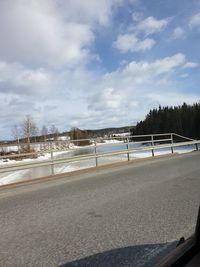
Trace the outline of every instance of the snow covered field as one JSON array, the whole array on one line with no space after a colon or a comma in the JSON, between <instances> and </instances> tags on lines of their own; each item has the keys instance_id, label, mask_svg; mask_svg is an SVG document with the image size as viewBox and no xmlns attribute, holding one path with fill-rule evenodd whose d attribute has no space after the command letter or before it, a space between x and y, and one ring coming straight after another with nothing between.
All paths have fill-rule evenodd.
<instances>
[{"instance_id":1,"label":"snow covered field","mask_svg":"<svg viewBox=\"0 0 200 267\"><path fill-rule=\"evenodd\" d=\"M44 176L51 175L51 167L47 166L49 167L45 167L33 168L32 169L3 173L0 174L0 185L3 185L20 181L27 180ZM55 165L54 169L55 173L59 173L70 172L86 168L95 167L95 159L90 159L88 160ZM73 155L89 154L94 152L94 144L86 147L79 147L73 146L74 150L70 149L63 151L54 152L54 158L58 158L67 157L68 155L73 156L72 153L76 153ZM122 141L112 140L106 140L106 144L104 143L97 144L97 148L99 149L99 152L110 152L118 150L122 150L123 145L125 149L125 145ZM125 154L110 157L100 158L98 160L98 164L101 165L112 163L120 161L127 161L127 156L126 151L124 148ZM130 158L134 160L136 158L145 158L153 156L151 150L145 151L130 153ZM183 146L174 148L174 153L180 153L178 154L187 153L196 150L195 146ZM50 158L50 153L45 153L44 156L41 156L36 159L24 159L23 161L25 162L46 160ZM163 149L155 150L155 156L169 154L170 154L172 149L168 148ZM4 165L14 163L18 163L14 160L8 160L6 163L1 160L0 165ZM119 143L119 148L117 149L118 146L105 146L108 144L115 144Z\"/></svg>"}]
</instances>

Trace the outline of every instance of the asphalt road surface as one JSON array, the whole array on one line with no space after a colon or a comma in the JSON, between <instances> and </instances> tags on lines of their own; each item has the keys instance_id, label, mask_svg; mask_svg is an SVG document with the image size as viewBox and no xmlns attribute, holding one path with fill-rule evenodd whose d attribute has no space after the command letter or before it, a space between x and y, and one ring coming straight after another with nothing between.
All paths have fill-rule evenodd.
<instances>
[{"instance_id":1,"label":"asphalt road surface","mask_svg":"<svg viewBox=\"0 0 200 267\"><path fill-rule=\"evenodd\" d=\"M156 159L143 160L128 164L110 167L100 168L95 171L82 172L54 180L9 188L0 189L0 266L6 267L11 266L19 267L28 266L64 266L68 267L75 266L113 266L117 267L132 266L152 266L155 262L169 251L174 248L178 239L182 236L188 237L194 230L200 197L200 151L187 154L164 157Z\"/></svg>"}]
</instances>

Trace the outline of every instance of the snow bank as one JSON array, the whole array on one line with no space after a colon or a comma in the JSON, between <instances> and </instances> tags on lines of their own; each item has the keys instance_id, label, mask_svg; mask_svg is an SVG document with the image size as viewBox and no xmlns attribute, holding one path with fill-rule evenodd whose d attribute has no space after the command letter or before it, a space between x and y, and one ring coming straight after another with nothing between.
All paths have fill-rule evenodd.
<instances>
[{"instance_id":1,"label":"snow bank","mask_svg":"<svg viewBox=\"0 0 200 267\"><path fill-rule=\"evenodd\" d=\"M123 141L112 139L110 140L104 140L104 143L108 144L113 143L123 143Z\"/></svg>"},{"instance_id":2,"label":"snow bank","mask_svg":"<svg viewBox=\"0 0 200 267\"><path fill-rule=\"evenodd\" d=\"M113 136L119 137L130 136L131 135L130 132L126 132L124 133L119 133L115 134L114 132Z\"/></svg>"},{"instance_id":3,"label":"snow bank","mask_svg":"<svg viewBox=\"0 0 200 267\"><path fill-rule=\"evenodd\" d=\"M60 136L59 135L58 140L65 141L70 140L70 137L68 136Z\"/></svg>"}]
</instances>

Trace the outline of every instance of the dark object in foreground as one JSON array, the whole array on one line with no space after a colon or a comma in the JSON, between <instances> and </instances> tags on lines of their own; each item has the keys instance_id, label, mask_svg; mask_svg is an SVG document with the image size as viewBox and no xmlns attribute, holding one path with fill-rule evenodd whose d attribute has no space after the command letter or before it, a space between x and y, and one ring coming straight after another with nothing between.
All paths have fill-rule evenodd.
<instances>
[{"instance_id":1,"label":"dark object in foreground","mask_svg":"<svg viewBox=\"0 0 200 267\"><path fill-rule=\"evenodd\" d=\"M165 244L156 244L142 245L131 247L121 248L108 251L83 258L75 261L60 265L60 267L102 267L121 267L138 266L149 267L153 266L160 267L200 267L200 207L199 210L196 228L195 233L193 236L186 240L182 236L179 241ZM162 260L159 262L160 258Z\"/></svg>"},{"instance_id":2,"label":"dark object in foreground","mask_svg":"<svg viewBox=\"0 0 200 267\"><path fill-rule=\"evenodd\" d=\"M200 206L199 209L196 227L195 234L191 237L188 239L184 241L183 238L181 238L178 245L176 249L174 250L167 256L158 264L157 263L156 267L174 267L178 266L183 267L199 267L200 265Z\"/></svg>"}]
</instances>

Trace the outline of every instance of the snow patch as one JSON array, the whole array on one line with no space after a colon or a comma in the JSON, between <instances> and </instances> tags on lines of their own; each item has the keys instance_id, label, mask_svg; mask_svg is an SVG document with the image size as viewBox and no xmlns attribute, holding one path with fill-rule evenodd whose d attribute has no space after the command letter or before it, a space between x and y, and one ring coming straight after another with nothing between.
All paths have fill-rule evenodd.
<instances>
[{"instance_id":1,"label":"snow patch","mask_svg":"<svg viewBox=\"0 0 200 267\"><path fill-rule=\"evenodd\" d=\"M123 143L123 141L112 139L110 140L104 140L104 143L108 144L113 143ZM101 144L100 142L99 144Z\"/></svg>"}]
</instances>

